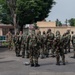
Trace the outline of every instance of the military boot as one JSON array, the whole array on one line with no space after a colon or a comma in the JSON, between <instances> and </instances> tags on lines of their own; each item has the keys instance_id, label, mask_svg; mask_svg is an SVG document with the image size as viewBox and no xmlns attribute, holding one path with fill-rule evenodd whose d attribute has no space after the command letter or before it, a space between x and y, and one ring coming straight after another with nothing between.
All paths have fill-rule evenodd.
<instances>
[{"instance_id":1,"label":"military boot","mask_svg":"<svg viewBox=\"0 0 75 75\"><path fill-rule=\"evenodd\" d=\"M34 66L37 67L41 66L40 65L36 63Z\"/></svg>"},{"instance_id":2,"label":"military boot","mask_svg":"<svg viewBox=\"0 0 75 75\"><path fill-rule=\"evenodd\" d=\"M32 67L35 65L33 64L29 65Z\"/></svg>"}]
</instances>

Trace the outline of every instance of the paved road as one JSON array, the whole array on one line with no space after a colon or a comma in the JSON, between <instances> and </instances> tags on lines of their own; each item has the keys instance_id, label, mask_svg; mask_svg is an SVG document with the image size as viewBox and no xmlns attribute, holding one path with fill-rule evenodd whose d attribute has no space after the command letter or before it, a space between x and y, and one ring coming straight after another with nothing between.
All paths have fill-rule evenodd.
<instances>
[{"instance_id":1,"label":"paved road","mask_svg":"<svg viewBox=\"0 0 75 75\"><path fill-rule=\"evenodd\" d=\"M24 62L29 62L29 59L24 58L24 59L20 57L16 57L15 54L15 52L13 51L9 51L8 49L4 48L0 48L0 75L75 75L75 59L69 57L73 56L73 54L72 50L70 54L69 52L66 56L66 64L64 67L62 64L59 66L55 65L56 63L55 64L56 60L56 59L51 57L49 58L43 59L39 59L40 67L35 67L37 68L33 67L29 67L31 66L29 64L28 66L24 65Z\"/></svg>"}]
</instances>

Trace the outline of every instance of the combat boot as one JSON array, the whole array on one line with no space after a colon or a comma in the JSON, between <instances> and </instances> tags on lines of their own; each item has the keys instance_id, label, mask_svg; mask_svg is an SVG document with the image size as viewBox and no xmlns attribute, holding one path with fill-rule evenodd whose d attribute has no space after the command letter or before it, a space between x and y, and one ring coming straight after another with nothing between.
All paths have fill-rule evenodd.
<instances>
[{"instance_id":1,"label":"combat boot","mask_svg":"<svg viewBox=\"0 0 75 75\"><path fill-rule=\"evenodd\" d=\"M38 64L33 65L36 67L37 67L41 66Z\"/></svg>"},{"instance_id":2,"label":"combat boot","mask_svg":"<svg viewBox=\"0 0 75 75\"><path fill-rule=\"evenodd\" d=\"M65 63L62 64L65 65Z\"/></svg>"},{"instance_id":3,"label":"combat boot","mask_svg":"<svg viewBox=\"0 0 75 75\"><path fill-rule=\"evenodd\" d=\"M31 64L31 67L35 66L33 65L35 64Z\"/></svg>"}]
</instances>

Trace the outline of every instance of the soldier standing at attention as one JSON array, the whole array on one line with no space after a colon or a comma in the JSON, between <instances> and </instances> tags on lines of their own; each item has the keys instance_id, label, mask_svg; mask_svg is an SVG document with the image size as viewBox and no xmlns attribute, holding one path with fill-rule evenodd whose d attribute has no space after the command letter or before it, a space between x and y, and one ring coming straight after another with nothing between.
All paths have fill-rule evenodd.
<instances>
[{"instance_id":1,"label":"soldier standing at attention","mask_svg":"<svg viewBox=\"0 0 75 75\"><path fill-rule=\"evenodd\" d=\"M55 47L55 42L53 42L52 54L52 57L55 57L54 53L56 48ZM57 29L55 37L57 37L61 38L60 30L59 32Z\"/></svg>"},{"instance_id":2,"label":"soldier standing at attention","mask_svg":"<svg viewBox=\"0 0 75 75\"><path fill-rule=\"evenodd\" d=\"M25 58L25 53L27 46L27 39L26 35L23 35L22 41L21 45L22 43L21 47L22 51L22 58Z\"/></svg>"},{"instance_id":3,"label":"soldier standing at attention","mask_svg":"<svg viewBox=\"0 0 75 75\"><path fill-rule=\"evenodd\" d=\"M67 33L68 37L67 38L68 42L68 46L67 44L68 50L69 53L70 51L70 43L71 39L70 30L67 30L68 35Z\"/></svg>"},{"instance_id":4,"label":"soldier standing at attention","mask_svg":"<svg viewBox=\"0 0 75 75\"><path fill-rule=\"evenodd\" d=\"M19 55L19 34L18 31L14 37L13 42L14 40L15 51L17 58Z\"/></svg>"},{"instance_id":5,"label":"soldier standing at attention","mask_svg":"<svg viewBox=\"0 0 75 75\"><path fill-rule=\"evenodd\" d=\"M20 56L20 52L21 50L23 37L22 31L20 31L19 36L19 41L18 39L19 45L19 49L18 53L19 53L18 55Z\"/></svg>"},{"instance_id":6,"label":"soldier standing at attention","mask_svg":"<svg viewBox=\"0 0 75 75\"><path fill-rule=\"evenodd\" d=\"M47 52L46 47L47 49L46 45L47 47L47 38L46 33L47 32L43 31L42 38L42 51L43 57L46 57L47 56Z\"/></svg>"},{"instance_id":7,"label":"soldier standing at attention","mask_svg":"<svg viewBox=\"0 0 75 75\"><path fill-rule=\"evenodd\" d=\"M36 33L37 41L37 47L39 52L40 58L44 58L43 54L42 45L42 40L41 31L38 31L37 35Z\"/></svg>"},{"instance_id":8,"label":"soldier standing at attention","mask_svg":"<svg viewBox=\"0 0 75 75\"><path fill-rule=\"evenodd\" d=\"M68 50L67 52L68 40L68 35L67 34L69 33L65 32L67 33L64 33L62 37L63 37L64 41L64 53L67 54Z\"/></svg>"},{"instance_id":9,"label":"soldier standing at attention","mask_svg":"<svg viewBox=\"0 0 75 75\"><path fill-rule=\"evenodd\" d=\"M60 65L60 57L61 55L63 65L65 65L65 57L63 47L63 42L64 44L63 39L64 38L60 38L57 36L55 40L55 44L56 50L55 49L56 55L56 65Z\"/></svg>"},{"instance_id":10,"label":"soldier standing at attention","mask_svg":"<svg viewBox=\"0 0 75 75\"><path fill-rule=\"evenodd\" d=\"M50 49L52 53L53 43L53 41L55 36L54 35L51 31L51 30L50 28L47 32L47 50L48 54L47 52L47 56L48 58L49 54Z\"/></svg>"},{"instance_id":11,"label":"soldier standing at attention","mask_svg":"<svg viewBox=\"0 0 75 75\"><path fill-rule=\"evenodd\" d=\"M39 58L38 52L37 43L37 39L36 35L31 34L33 35L31 35L30 44L31 42L30 49L30 63L31 67L35 66L36 67L40 66L38 63L38 56Z\"/></svg>"},{"instance_id":12,"label":"soldier standing at attention","mask_svg":"<svg viewBox=\"0 0 75 75\"><path fill-rule=\"evenodd\" d=\"M75 58L75 34L73 34L75 32L72 32L73 35L72 36L72 43L74 51L74 55L73 58Z\"/></svg>"},{"instance_id":13,"label":"soldier standing at attention","mask_svg":"<svg viewBox=\"0 0 75 75\"><path fill-rule=\"evenodd\" d=\"M27 45L26 43L27 47L26 48L26 58L29 58L29 54L30 44L32 43L29 42L31 37L29 34L26 38Z\"/></svg>"},{"instance_id":14,"label":"soldier standing at attention","mask_svg":"<svg viewBox=\"0 0 75 75\"><path fill-rule=\"evenodd\" d=\"M12 48L12 47L13 35L12 34L9 30L8 33L6 35L6 39L8 43L8 47L10 51Z\"/></svg>"}]
</instances>

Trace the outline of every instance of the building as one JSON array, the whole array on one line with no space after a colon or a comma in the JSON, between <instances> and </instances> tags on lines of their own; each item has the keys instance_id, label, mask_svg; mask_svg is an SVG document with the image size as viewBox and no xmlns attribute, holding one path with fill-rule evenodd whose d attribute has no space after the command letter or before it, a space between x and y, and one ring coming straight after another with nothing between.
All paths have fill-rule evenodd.
<instances>
[{"instance_id":1,"label":"building","mask_svg":"<svg viewBox=\"0 0 75 75\"><path fill-rule=\"evenodd\" d=\"M56 26L56 22L52 22L40 21L42 22L37 22L37 26L40 28L36 31L40 30L42 34L43 31L47 32L48 29L52 29L50 30L55 34L57 30L59 30L62 36L64 32L65 33L68 29L69 30L72 32L72 30L75 34L75 27L73 26L69 26L65 25L61 26Z\"/></svg>"},{"instance_id":2,"label":"building","mask_svg":"<svg viewBox=\"0 0 75 75\"><path fill-rule=\"evenodd\" d=\"M8 24L9 25L4 24L0 24L0 36L6 35L9 30L13 33L14 27L12 25Z\"/></svg>"},{"instance_id":3,"label":"building","mask_svg":"<svg viewBox=\"0 0 75 75\"><path fill-rule=\"evenodd\" d=\"M37 22L37 27L38 25L40 32L41 30L41 34L44 30L46 33L48 29L51 29L54 33L54 29L52 29L56 27L56 22L52 22L40 21L42 22Z\"/></svg>"}]
</instances>

